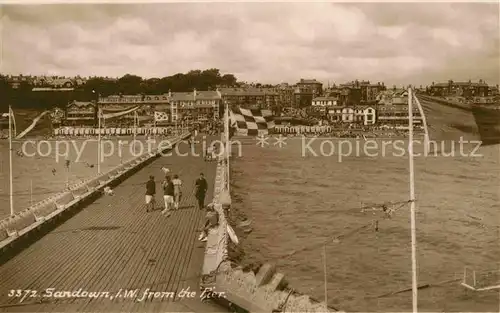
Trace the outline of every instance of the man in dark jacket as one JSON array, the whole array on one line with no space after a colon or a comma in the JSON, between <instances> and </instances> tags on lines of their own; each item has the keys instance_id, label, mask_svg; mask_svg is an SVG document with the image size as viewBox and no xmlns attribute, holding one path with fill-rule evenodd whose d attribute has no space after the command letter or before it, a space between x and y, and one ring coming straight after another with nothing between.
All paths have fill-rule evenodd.
<instances>
[{"instance_id":1,"label":"man in dark jacket","mask_svg":"<svg viewBox=\"0 0 500 313\"><path fill-rule=\"evenodd\" d=\"M197 199L198 203L198 207L201 211L204 207L204 201L207 189L208 189L208 185L203 173L200 173L200 177L196 180L195 185L195 195Z\"/></svg>"},{"instance_id":2,"label":"man in dark jacket","mask_svg":"<svg viewBox=\"0 0 500 313\"><path fill-rule=\"evenodd\" d=\"M155 201L154 197L156 193L156 185L154 180L154 176L149 176L149 180L146 184L146 194L145 198L146 204L146 212L149 212L151 207L151 211L153 211L155 207Z\"/></svg>"}]
</instances>

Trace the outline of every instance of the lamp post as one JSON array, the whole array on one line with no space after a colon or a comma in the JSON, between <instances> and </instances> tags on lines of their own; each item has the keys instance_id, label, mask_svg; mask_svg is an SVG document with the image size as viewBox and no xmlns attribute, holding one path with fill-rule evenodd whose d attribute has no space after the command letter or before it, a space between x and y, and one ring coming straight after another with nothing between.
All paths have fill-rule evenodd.
<instances>
[{"instance_id":1,"label":"lamp post","mask_svg":"<svg viewBox=\"0 0 500 313\"><path fill-rule=\"evenodd\" d=\"M97 116L98 120L98 130L97 128L98 133L98 137L97 144L98 144L97 155L98 160L97 161L97 171L99 175L101 172L100 168L101 150L101 123L102 111L99 105L99 96L94 89L92 92L96 97Z\"/></svg>"}]
</instances>

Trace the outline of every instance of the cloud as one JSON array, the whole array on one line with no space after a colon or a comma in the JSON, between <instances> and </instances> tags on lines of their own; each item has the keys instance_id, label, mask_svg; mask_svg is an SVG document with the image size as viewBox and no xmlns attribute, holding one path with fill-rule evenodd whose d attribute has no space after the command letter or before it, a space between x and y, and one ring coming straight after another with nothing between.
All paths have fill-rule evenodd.
<instances>
[{"instance_id":1,"label":"cloud","mask_svg":"<svg viewBox=\"0 0 500 313\"><path fill-rule=\"evenodd\" d=\"M146 77L161 77L194 69L219 68L223 72L234 73L240 80L275 83L285 81L292 83L301 78L315 78L320 80L341 82L354 79L366 79L394 84L427 84L433 81L452 79L456 80L483 79L490 83L499 83L499 7L494 4L443 3L439 4L425 3L344 4L332 3L173 3L169 4L100 4L4 5L1 11L3 49L1 73L120 76L128 72Z\"/></svg>"}]
</instances>

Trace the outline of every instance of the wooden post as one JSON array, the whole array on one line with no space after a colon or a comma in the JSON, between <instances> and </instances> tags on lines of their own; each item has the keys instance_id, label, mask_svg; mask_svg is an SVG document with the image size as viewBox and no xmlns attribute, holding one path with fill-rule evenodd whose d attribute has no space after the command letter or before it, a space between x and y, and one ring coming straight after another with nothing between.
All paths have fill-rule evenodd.
<instances>
[{"instance_id":1,"label":"wooden post","mask_svg":"<svg viewBox=\"0 0 500 313\"><path fill-rule=\"evenodd\" d=\"M416 250L416 234L415 211L415 196L414 173L413 139L413 115L412 108L413 98L411 86L408 90L408 100L409 122L409 144L408 148L409 158L409 165L410 187L410 206L411 210L410 214L411 222L411 249L412 271L412 299L413 313L418 312L418 293L417 273Z\"/></svg>"},{"instance_id":2,"label":"wooden post","mask_svg":"<svg viewBox=\"0 0 500 313\"><path fill-rule=\"evenodd\" d=\"M102 111L103 110L99 109L98 124L98 154L97 167L97 171L99 175L101 172L100 166L101 160L101 123Z\"/></svg>"},{"instance_id":3,"label":"wooden post","mask_svg":"<svg viewBox=\"0 0 500 313\"><path fill-rule=\"evenodd\" d=\"M33 205L33 193L32 184L32 180L30 180L30 207L34 206Z\"/></svg>"},{"instance_id":4,"label":"wooden post","mask_svg":"<svg viewBox=\"0 0 500 313\"><path fill-rule=\"evenodd\" d=\"M13 112L10 105L9 106L9 172L10 200L10 212L12 217L14 214L13 189L13 176L12 147L12 120L14 117Z\"/></svg>"},{"instance_id":5,"label":"wooden post","mask_svg":"<svg viewBox=\"0 0 500 313\"><path fill-rule=\"evenodd\" d=\"M326 247L326 243L323 247L323 251L324 275L324 290L325 304L325 308L327 312L328 310L328 300L327 289L328 291L327 284L327 264Z\"/></svg>"}]
</instances>

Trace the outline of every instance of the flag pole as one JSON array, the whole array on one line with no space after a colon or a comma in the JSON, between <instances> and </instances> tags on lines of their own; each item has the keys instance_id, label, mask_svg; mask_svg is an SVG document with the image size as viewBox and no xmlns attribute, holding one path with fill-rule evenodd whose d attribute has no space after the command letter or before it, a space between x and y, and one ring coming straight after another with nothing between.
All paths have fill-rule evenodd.
<instances>
[{"instance_id":1,"label":"flag pole","mask_svg":"<svg viewBox=\"0 0 500 313\"><path fill-rule=\"evenodd\" d=\"M33 198L32 183L32 179L30 179L30 206L33 206Z\"/></svg>"},{"instance_id":2,"label":"flag pole","mask_svg":"<svg viewBox=\"0 0 500 313\"><path fill-rule=\"evenodd\" d=\"M66 185L67 189L69 189L70 183L69 184L70 180L70 161L68 157L65 162L66 170Z\"/></svg>"},{"instance_id":3,"label":"flag pole","mask_svg":"<svg viewBox=\"0 0 500 313\"><path fill-rule=\"evenodd\" d=\"M428 152L430 139L429 135L428 130L426 119L423 109L417 96L415 94L414 98L418 108L420 115L422 119L422 123L424 128L424 138L425 156L427 156Z\"/></svg>"},{"instance_id":4,"label":"flag pole","mask_svg":"<svg viewBox=\"0 0 500 313\"><path fill-rule=\"evenodd\" d=\"M101 124L102 110L103 109L99 108L98 125L98 151L97 170L99 175L101 172L100 168L101 152Z\"/></svg>"},{"instance_id":5,"label":"flag pole","mask_svg":"<svg viewBox=\"0 0 500 313\"><path fill-rule=\"evenodd\" d=\"M325 303L326 311L328 311L328 304L327 285L327 268L326 264L327 260L326 249L326 243L323 247L323 252L324 278L324 291Z\"/></svg>"},{"instance_id":6,"label":"flag pole","mask_svg":"<svg viewBox=\"0 0 500 313\"><path fill-rule=\"evenodd\" d=\"M411 228L411 249L412 271L412 299L413 313L418 312L417 304L418 304L417 272L416 251L416 234L415 211L415 196L414 173L413 139L413 116L412 107L413 99L412 90L410 86L408 90L409 132L409 144L408 148L409 154L409 165L410 187L410 200Z\"/></svg>"},{"instance_id":7,"label":"flag pole","mask_svg":"<svg viewBox=\"0 0 500 313\"><path fill-rule=\"evenodd\" d=\"M229 135L229 108L228 103L226 100L225 107L225 129L226 149L226 154L227 178L227 189L229 192L230 188L230 168L229 161L231 145L229 141L230 140Z\"/></svg>"},{"instance_id":8,"label":"flag pole","mask_svg":"<svg viewBox=\"0 0 500 313\"><path fill-rule=\"evenodd\" d=\"M134 128L133 135L134 145L135 143L137 131L137 119L138 121L137 111L135 111L134 114Z\"/></svg>"},{"instance_id":9,"label":"flag pole","mask_svg":"<svg viewBox=\"0 0 500 313\"><path fill-rule=\"evenodd\" d=\"M12 158L12 124L13 112L10 105L9 106L9 174L10 194L10 212L12 217L14 214L13 192L13 179Z\"/></svg>"}]
</instances>

